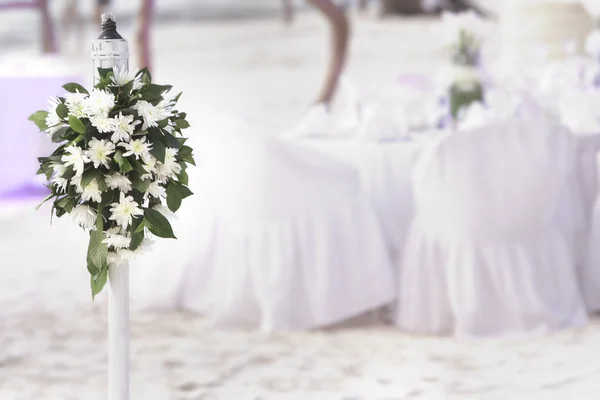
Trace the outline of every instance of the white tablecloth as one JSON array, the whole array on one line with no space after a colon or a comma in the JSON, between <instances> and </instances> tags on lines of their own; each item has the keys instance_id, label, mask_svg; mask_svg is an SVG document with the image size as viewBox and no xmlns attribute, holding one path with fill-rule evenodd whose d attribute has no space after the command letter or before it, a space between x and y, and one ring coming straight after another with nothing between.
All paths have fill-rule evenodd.
<instances>
[{"instance_id":1,"label":"white tablecloth","mask_svg":"<svg viewBox=\"0 0 600 400\"><path fill-rule=\"evenodd\" d=\"M313 148L354 166L359 170L364 188L368 193L375 207L392 255L396 256L403 248L409 226L413 216L413 201L411 185L411 176L414 164L423 150L439 141L443 135L429 135L408 141L386 142L376 142L362 141L351 138L324 137L295 139L299 144ZM578 264L583 263L587 249L591 215L597 192L596 154L600 151L600 134L575 134L578 144L579 163L574 168L572 185L566 189L564 208L561 213L569 230L574 230L574 247Z\"/></svg>"},{"instance_id":2,"label":"white tablecloth","mask_svg":"<svg viewBox=\"0 0 600 400\"><path fill-rule=\"evenodd\" d=\"M299 143L332 156L337 159L355 166L359 171L364 190L368 193L375 207L390 250L393 255L398 254L402 249L413 213L413 203L411 187L411 179L412 167L422 150L439 140L433 136L417 140L392 142L378 142L360 141L350 138L339 139L329 138L301 139Z\"/></svg>"}]
</instances>

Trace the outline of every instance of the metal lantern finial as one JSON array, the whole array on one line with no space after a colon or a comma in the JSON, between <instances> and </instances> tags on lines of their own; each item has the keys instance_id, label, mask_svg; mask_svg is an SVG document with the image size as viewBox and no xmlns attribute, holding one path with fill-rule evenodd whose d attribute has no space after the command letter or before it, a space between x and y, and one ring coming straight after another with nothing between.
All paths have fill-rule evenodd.
<instances>
[{"instance_id":1,"label":"metal lantern finial","mask_svg":"<svg viewBox=\"0 0 600 400\"><path fill-rule=\"evenodd\" d=\"M111 68L115 67L121 70L129 70L129 53L127 41L117 32L116 17L112 14L108 13L101 16L101 25L102 31L98 37L92 43L92 54L94 73L94 84L99 80L98 68Z\"/></svg>"}]
</instances>

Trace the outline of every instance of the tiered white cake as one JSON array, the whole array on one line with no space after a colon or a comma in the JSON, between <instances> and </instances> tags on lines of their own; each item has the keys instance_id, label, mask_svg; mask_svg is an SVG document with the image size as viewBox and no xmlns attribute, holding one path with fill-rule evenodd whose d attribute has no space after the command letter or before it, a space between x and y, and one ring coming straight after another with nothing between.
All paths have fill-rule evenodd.
<instances>
[{"instance_id":1,"label":"tiered white cake","mask_svg":"<svg viewBox=\"0 0 600 400\"><path fill-rule=\"evenodd\" d=\"M501 12L502 50L503 55L513 59L526 60L544 53L551 58L560 58L568 53L569 42L576 44L577 50L581 50L586 36L594 28L594 20L587 12L579 0L507 0Z\"/></svg>"}]
</instances>

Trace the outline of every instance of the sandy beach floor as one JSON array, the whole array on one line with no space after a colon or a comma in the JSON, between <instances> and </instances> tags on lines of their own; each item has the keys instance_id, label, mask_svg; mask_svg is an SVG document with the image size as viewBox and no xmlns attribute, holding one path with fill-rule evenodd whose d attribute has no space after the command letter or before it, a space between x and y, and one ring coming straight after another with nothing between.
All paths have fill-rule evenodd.
<instances>
[{"instance_id":1,"label":"sandy beach floor","mask_svg":"<svg viewBox=\"0 0 600 400\"><path fill-rule=\"evenodd\" d=\"M202 318L184 313L151 314L132 312L132 399L217 400L560 400L565 399L594 400L600 397L600 320L594 319L586 329L535 338L470 342L411 336L365 317L341 327L320 332L267 335L249 332L213 330ZM105 296L91 302L85 265L86 237L66 219L49 223L48 208L34 214L32 203L0 203L0 400L97 400L106 398L106 363L107 313ZM185 90L181 107L189 113L195 136L220 127L214 115L258 121L274 133L293 124L303 114L317 93L326 63L326 25L314 15L305 14L291 27L284 27L276 20L160 25L155 32L157 58L155 78ZM420 19L375 21L369 18L357 18L348 76L360 86L392 82L403 72L433 72L441 59L430 27L433 21ZM86 52L68 56L73 67L86 76L91 68ZM133 28L125 28L123 34L130 35ZM33 50L25 49L18 57Z\"/></svg>"}]
</instances>

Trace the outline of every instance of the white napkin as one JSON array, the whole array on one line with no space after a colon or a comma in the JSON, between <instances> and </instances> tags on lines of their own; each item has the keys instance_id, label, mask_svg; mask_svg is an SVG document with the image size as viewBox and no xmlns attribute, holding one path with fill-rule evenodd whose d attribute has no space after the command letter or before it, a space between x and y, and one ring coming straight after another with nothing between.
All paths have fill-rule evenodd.
<instances>
[{"instance_id":1,"label":"white napkin","mask_svg":"<svg viewBox=\"0 0 600 400\"><path fill-rule=\"evenodd\" d=\"M408 136L408 122L404 113L395 113L393 117L390 111L386 109L379 104L375 104L367 106L363 110L361 123L358 130L358 137L362 140L377 141L395 139Z\"/></svg>"},{"instance_id":2,"label":"white napkin","mask_svg":"<svg viewBox=\"0 0 600 400\"><path fill-rule=\"evenodd\" d=\"M328 136L335 135L337 131L335 124L330 114L327 109L326 105L322 104L317 104L309 109L306 115L301 119L299 123L288 132L285 136L296 137L323 136Z\"/></svg>"}]
</instances>

